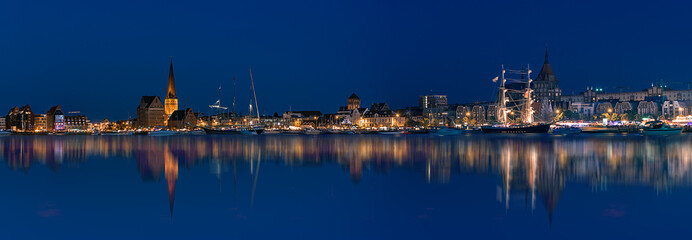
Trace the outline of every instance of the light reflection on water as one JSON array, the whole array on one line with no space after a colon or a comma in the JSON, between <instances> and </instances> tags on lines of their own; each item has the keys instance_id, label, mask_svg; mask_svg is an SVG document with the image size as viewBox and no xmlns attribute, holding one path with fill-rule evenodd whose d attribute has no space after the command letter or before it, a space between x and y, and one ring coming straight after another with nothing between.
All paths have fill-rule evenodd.
<instances>
[{"instance_id":1,"label":"light reflection on water","mask_svg":"<svg viewBox=\"0 0 692 240\"><path fill-rule=\"evenodd\" d=\"M521 198L532 212L541 207L547 212L548 223L552 224L556 209L566 185L570 183L586 184L592 192L605 192L612 186L629 186L644 187L650 191L664 194L677 188L687 189L692 181L690 177L690 161L692 157L692 137L684 135L679 137L655 138L636 136L574 136L570 137L538 136L470 135L455 137L407 136L270 136L248 137L192 136L162 137L130 136L70 136L8 137L0 138L0 158L11 170L28 172L42 166L57 173L66 165L78 167L89 162L113 158L136 159L136 167L143 181L157 181L163 177L166 183L171 219L174 214L174 209L179 172L184 169L207 168L218 177L231 175L235 180L238 171L249 171L251 176L249 194L252 209L260 179L274 177L260 173L266 164L288 168L323 167L335 164L349 174L352 184L369 184L364 178L364 172L373 172L387 176L389 172L399 169L411 170L421 176L418 181L434 184L454 184L454 177L493 176L497 181L497 200L506 211L514 207L512 198ZM329 177L322 181L339 181ZM449 196L460 194L449 192Z\"/></svg>"}]
</instances>

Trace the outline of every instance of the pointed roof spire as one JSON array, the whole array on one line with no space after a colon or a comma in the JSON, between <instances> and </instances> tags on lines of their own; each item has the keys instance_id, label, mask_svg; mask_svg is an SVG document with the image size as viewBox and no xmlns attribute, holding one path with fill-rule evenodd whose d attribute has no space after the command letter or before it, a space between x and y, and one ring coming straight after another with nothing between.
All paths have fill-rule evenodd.
<instances>
[{"instance_id":1,"label":"pointed roof spire","mask_svg":"<svg viewBox=\"0 0 692 240\"><path fill-rule=\"evenodd\" d=\"M546 48L545 57L543 66L542 66L541 70L535 80L536 81L558 81L555 76L553 72L549 63L548 56L548 50L546 46Z\"/></svg>"},{"instance_id":2,"label":"pointed roof spire","mask_svg":"<svg viewBox=\"0 0 692 240\"><path fill-rule=\"evenodd\" d=\"M175 88L175 84L173 66L172 57L171 57L169 73L168 81L167 94L165 98L168 99L170 98L177 99L176 91Z\"/></svg>"}]
</instances>

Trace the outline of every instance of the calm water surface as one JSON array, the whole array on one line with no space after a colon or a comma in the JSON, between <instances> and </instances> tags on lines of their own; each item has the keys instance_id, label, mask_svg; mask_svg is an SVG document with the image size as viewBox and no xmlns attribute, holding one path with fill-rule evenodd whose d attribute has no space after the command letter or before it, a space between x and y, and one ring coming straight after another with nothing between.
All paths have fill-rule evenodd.
<instances>
[{"instance_id":1,"label":"calm water surface","mask_svg":"<svg viewBox=\"0 0 692 240\"><path fill-rule=\"evenodd\" d=\"M600 136L580 135L566 137L543 135L525 136L477 135L451 137L419 136L187 136L163 137L133 136L20 136L0 137L0 225L0 239L67 238L80 239L364 239L529 238L533 239L652 238L683 236L692 233L689 220L692 213L692 135L657 138L629 135Z\"/></svg>"}]
</instances>

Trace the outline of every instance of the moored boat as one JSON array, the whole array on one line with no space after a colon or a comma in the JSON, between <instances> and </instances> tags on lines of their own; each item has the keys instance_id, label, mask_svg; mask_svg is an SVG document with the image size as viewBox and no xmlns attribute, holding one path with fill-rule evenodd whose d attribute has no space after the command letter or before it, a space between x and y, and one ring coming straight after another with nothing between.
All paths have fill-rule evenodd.
<instances>
[{"instance_id":1,"label":"moored boat","mask_svg":"<svg viewBox=\"0 0 692 240\"><path fill-rule=\"evenodd\" d=\"M682 133L683 128L679 127L672 127L669 125L663 122L659 121L654 121L647 123L647 124L642 130L643 135L654 135L663 136L674 135L678 135Z\"/></svg>"},{"instance_id":2,"label":"moored boat","mask_svg":"<svg viewBox=\"0 0 692 240\"><path fill-rule=\"evenodd\" d=\"M576 134L580 133L583 131L579 128L573 127L560 127L562 128L557 128L553 129L552 133L556 135L561 135Z\"/></svg>"},{"instance_id":3,"label":"moored boat","mask_svg":"<svg viewBox=\"0 0 692 240\"><path fill-rule=\"evenodd\" d=\"M398 135L403 134L406 132L399 130L390 130L386 131L379 131L378 134L385 135Z\"/></svg>"},{"instance_id":4,"label":"moored boat","mask_svg":"<svg viewBox=\"0 0 692 240\"><path fill-rule=\"evenodd\" d=\"M547 133L550 129L551 124L537 124L535 125L517 125L511 126L513 125L507 126L485 126L481 127L482 133Z\"/></svg>"},{"instance_id":5,"label":"moored boat","mask_svg":"<svg viewBox=\"0 0 692 240\"><path fill-rule=\"evenodd\" d=\"M302 134L309 135L317 135L322 134L322 131L318 130L319 129L315 129L309 128L311 129L307 129L302 132Z\"/></svg>"},{"instance_id":6,"label":"moored boat","mask_svg":"<svg viewBox=\"0 0 692 240\"><path fill-rule=\"evenodd\" d=\"M536 133L548 133L551 127L551 123L534 123L534 110L532 106L534 102L532 94L532 86L531 71L527 66L526 70L506 70L503 65L501 74L493 81L500 81L497 101L495 106L497 110L496 114L499 125L491 126L482 126L480 130L484 133L509 133L513 134ZM519 75L518 78L506 78L505 73ZM509 81L512 85L508 88L505 84ZM516 122L522 122L517 125L510 124Z\"/></svg>"},{"instance_id":7,"label":"moored boat","mask_svg":"<svg viewBox=\"0 0 692 240\"><path fill-rule=\"evenodd\" d=\"M586 127L582 129L582 133L619 133L619 132L618 128L608 127L601 127L595 126L593 127Z\"/></svg>"},{"instance_id":8,"label":"moored boat","mask_svg":"<svg viewBox=\"0 0 692 240\"><path fill-rule=\"evenodd\" d=\"M178 133L177 131L165 130L157 130L155 131L151 131L147 134L150 136L170 136L177 135Z\"/></svg>"},{"instance_id":9,"label":"moored boat","mask_svg":"<svg viewBox=\"0 0 692 240\"><path fill-rule=\"evenodd\" d=\"M457 135L467 132L464 130L453 128L444 127L434 131L432 134L440 136L446 136Z\"/></svg>"},{"instance_id":10,"label":"moored boat","mask_svg":"<svg viewBox=\"0 0 692 240\"><path fill-rule=\"evenodd\" d=\"M132 135L132 133L127 131L102 131L98 134L101 135L108 136L106 135L114 136L131 135Z\"/></svg>"}]
</instances>

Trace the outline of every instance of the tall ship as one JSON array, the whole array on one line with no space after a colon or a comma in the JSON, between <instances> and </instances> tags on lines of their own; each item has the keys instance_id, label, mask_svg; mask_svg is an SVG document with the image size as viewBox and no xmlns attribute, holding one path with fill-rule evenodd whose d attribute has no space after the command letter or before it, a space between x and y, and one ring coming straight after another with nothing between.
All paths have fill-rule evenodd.
<instances>
[{"instance_id":1,"label":"tall ship","mask_svg":"<svg viewBox=\"0 0 692 240\"><path fill-rule=\"evenodd\" d=\"M498 124L491 126L481 126L482 133L548 133L551 123L535 123L533 115L534 111L532 107L533 102L531 85L532 81L530 68L527 66L526 70L506 70L502 65L502 72L499 78L500 82L496 106L497 111L496 116ZM506 74L521 75L519 79L511 78L506 78ZM508 81L511 86L507 87Z\"/></svg>"}]
</instances>

